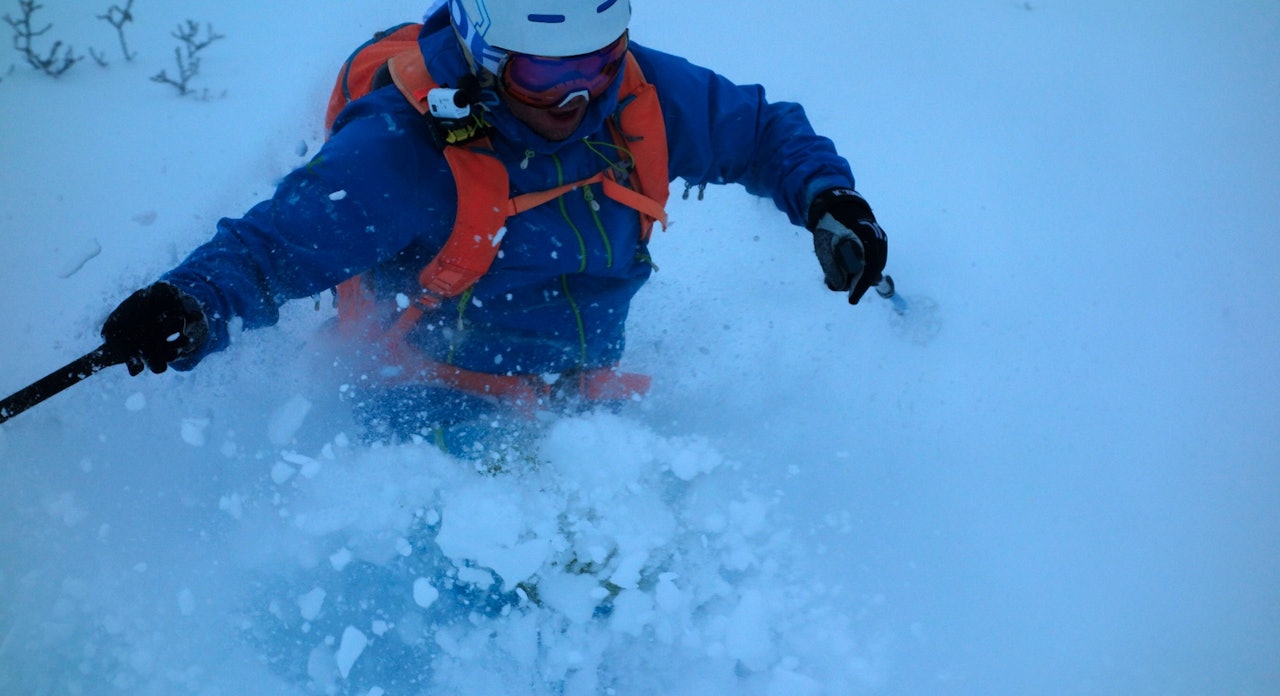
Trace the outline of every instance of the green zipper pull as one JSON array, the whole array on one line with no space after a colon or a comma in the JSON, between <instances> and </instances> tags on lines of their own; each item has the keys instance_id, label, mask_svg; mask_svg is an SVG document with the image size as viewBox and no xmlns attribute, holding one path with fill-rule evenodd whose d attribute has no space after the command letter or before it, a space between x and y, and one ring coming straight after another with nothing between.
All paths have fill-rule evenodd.
<instances>
[{"instance_id":1,"label":"green zipper pull","mask_svg":"<svg viewBox=\"0 0 1280 696\"><path fill-rule=\"evenodd\" d=\"M658 266L647 252L639 251L635 254L635 259L640 262L650 266L654 272L658 272L660 270Z\"/></svg>"}]
</instances>

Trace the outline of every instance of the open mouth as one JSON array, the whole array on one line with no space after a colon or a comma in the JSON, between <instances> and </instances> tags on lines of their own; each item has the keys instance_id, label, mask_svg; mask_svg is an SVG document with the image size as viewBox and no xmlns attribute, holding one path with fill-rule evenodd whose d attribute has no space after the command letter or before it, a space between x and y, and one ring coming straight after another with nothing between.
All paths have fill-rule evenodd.
<instances>
[{"instance_id":1,"label":"open mouth","mask_svg":"<svg viewBox=\"0 0 1280 696\"><path fill-rule=\"evenodd\" d=\"M567 123L572 122L579 118L586 109L586 100L578 100L572 105L566 107L547 110L547 115L553 120L558 123Z\"/></svg>"}]
</instances>

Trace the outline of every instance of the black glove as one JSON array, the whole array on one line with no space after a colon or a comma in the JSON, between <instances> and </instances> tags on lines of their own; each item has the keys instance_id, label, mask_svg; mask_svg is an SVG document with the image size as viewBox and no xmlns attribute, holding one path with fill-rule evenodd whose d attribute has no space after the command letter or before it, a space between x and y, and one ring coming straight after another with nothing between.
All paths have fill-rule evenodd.
<instances>
[{"instance_id":1,"label":"black glove","mask_svg":"<svg viewBox=\"0 0 1280 696\"><path fill-rule=\"evenodd\" d=\"M107 347L124 360L131 375L139 375L145 366L155 373L162 373L174 361L199 349L206 339L208 331L206 319L196 300L169 283L159 282L135 292L121 303L105 321L101 333Z\"/></svg>"},{"instance_id":2,"label":"black glove","mask_svg":"<svg viewBox=\"0 0 1280 696\"><path fill-rule=\"evenodd\" d=\"M868 289L880 283L887 258L887 239L867 203L856 191L849 189L831 189L818 195L810 206L807 226L813 234L816 255L824 273L827 286L834 291L847 291L850 304L857 304Z\"/></svg>"}]
</instances>

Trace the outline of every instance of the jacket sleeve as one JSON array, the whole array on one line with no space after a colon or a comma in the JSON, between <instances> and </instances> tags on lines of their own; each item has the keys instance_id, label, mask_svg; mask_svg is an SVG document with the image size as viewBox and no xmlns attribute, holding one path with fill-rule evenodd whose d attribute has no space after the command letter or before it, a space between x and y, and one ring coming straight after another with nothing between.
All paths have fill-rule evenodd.
<instances>
[{"instance_id":1,"label":"jacket sleeve","mask_svg":"<svg viewBox=\"0 0 1280 696\"><path fill-rule=\"evenodd\" d=\"M214 236L161 278L196 298L204 310L210 325L209 340L199 353L174 366L187 370L207 354L225 348L229 341L228 321L238 316L246 329L270 325L279 320L278 307L289 300L313 295L392 257L414 241L438 235L441 245L452 225L456 190L445 163L416 111L409 115L400 95L376 93L350 106L335 125L335 133L310 162L285 176L270 199L257 204L242 217L220 219Z\"/></svg>"},{"instance_id":2,"label":"jacket sleeve","mask_svg":"<svg viewBox=\"0 0 1280 696\"><path fill-rule=\"evenodd\" d=\"M838 154L832 141L815 133L800 104L767 101L763 87L756 85L738 86L722 76L677 57L633 44L632 49L648 81L657 87L665 121L670 155L670 179L683 178L691 184L740 183L753 195L771 198L795 225L803 225L812 199L820 192L835 187L854 188L854 179L847 161Z\"/></svg>"}]
</instances>

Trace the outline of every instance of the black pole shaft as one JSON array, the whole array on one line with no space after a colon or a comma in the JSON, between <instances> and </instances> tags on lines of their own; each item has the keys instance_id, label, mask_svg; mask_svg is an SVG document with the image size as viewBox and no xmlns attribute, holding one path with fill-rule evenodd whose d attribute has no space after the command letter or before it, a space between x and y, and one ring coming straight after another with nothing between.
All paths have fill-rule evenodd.
<instances>
[{"instance_id":1,"label":"black pole shaft","mask_svg":"<svg viewBox=\"0 0 1280 696\"><path fill-rule=\"evenodd\" d=\"M51 373L27 387L0 401L0 424L4 422L107 367L122 363L122 360L114 356L105 344L95 350Z\"/></svg>"}]
</instances>

